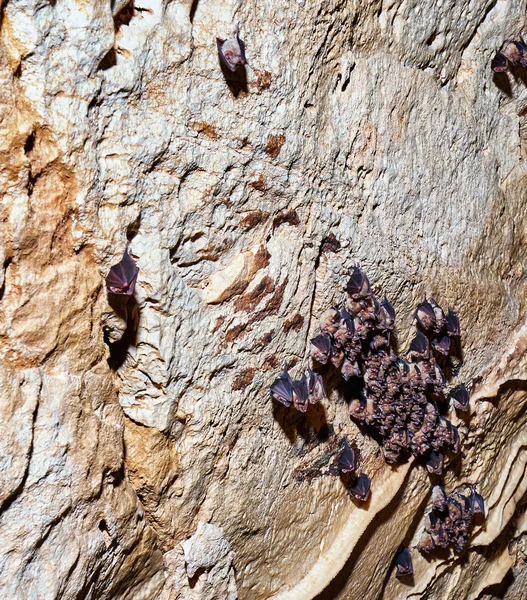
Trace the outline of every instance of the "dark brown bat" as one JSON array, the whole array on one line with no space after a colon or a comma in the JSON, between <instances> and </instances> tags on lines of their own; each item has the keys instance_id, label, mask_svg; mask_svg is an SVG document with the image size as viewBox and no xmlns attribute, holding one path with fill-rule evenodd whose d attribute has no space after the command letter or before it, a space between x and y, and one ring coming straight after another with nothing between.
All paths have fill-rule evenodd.
<instances>
[{"instance_id":1,"label":"dark brown bat","mask_svg":"<svg viewBox=\"0 0 527 600\"><path fill-rule=\"evenodd\" d=\"M417 355L422 357L427 358L429 353L429 343L427 338L422 332L418 331L414 339L411 344L410 348L410 352Z\"/></svg>"},{"instance_id":2,"label":"dark brown bat","mask_svg":"<svg viewBox=\"0 0 527 600\"><path fill-rule=\"evenodd\" d=\"M216 37L218 53L221 61L227 69L233 72L237 70L240 65L246 65L245 45L239 37L237 30L235 34L232 38L225 40Z\"/></svg>"},{"instance_id":3,"label":"dark brown bat","mask_svg":"<svg viewBox=\"0 0 527 600\"><path fill-rule=\"evenodd\" d=\"M348 489L349 495L359 500L363 501L367 501L370 495L371 482L368 476L363 473L358 478L353 481Z\"/></svg>"},{"instance_id":4,"label":"dark brown bat","mask_svg":"<svg viewBox=\"0 0 527 600\"><path fill-rule=\"evenodd\" d=\"M341 473L347 473L355 471L357 467L357 458L355 450L350 446L348 442L346 437L343 437L342 449L337 455L335 459L335 466L337 470Z\"/></svg>"},{"instance_id":5,"label":"dark brown bat","mask_svg":"<svg viewBox=\"0 0 527 600\"><path fill-rule=\"evenodd\" d=\"M491 62L491 67L493 71L498 73L503 72L507 72L510 70L509 66L509 62L506 56L501 52L497 50Z\"/></svg>"},{"instance_id":6,"label":"dark brown bat","mask_svg":"<svg viewBox=\"0 0 527 600\"><path fill-rule=\"evenodd\" d=\"M460 326L458 317L456 313L449 308L445 323L446 327L447 334L452 337L458 337L460 334Z\"/></svg>"},{"instance_id":7,"label":"dark brown bat","mask_svg":"<svg viewBox=\"0 0 527 600\"><path fill-rule=\"evenodd\" d=\"M288 408L293 400L293 387L291 378L285 366L282 374L272 383L270 390L271 396L286 406Z\"/></svg>"},{"instance_id":8,"label":"dark brown bat","mask_svg":"<svg viewBox=\"0 0 527 600\"><path fill-rule=\"evenodd\" d=\"M451 392L450 398L454 407L458 410L467 411L469 407L469 403L470 399L469 394L465 386L461 384Z\"/></svg>"},{"instance_id":9,"label":"dark brown bat","mask_svg":"<svg viewBox=\"0 0 527 600\"><path fill-rule=\"evenodd\" d=\"M128 253L128 245L122 259L118 264L112 266L106 278L106 286L109 293L120 295L125 295L129 296L133 295L138 275L139 269Z\"/></svg>"},{"instance_id":10,"label":"dark brown bat","mask_svg":"<svg viewBox=\"0 0 527 600\"><path fill-rule=\"evenodd\" d=\"M441 476L443 469L443 454L433 451L429 453L429 455L426 464L427 469L430 473L434 473Z\"/></svg>"},{"instance_id":11,"label":"dark brown bat","mask_svg":"<svg viewBox=\"0 0 527 600\"><path fill-rule=\"evenodd\" d=\"M408 549L404 545L401 550L397 554L394 560L396 568L396 577L402 577L407 576L413 574L413 567L411 555Z\"/></svg>"},{"instance_id":12,"label":"dark brown bat","mask_svg":"<svg viewBox=\"0 0 527 600\"><path fill-rule=\"evenodd\" d=\"M451 344L450 339L447 335L442 336L432 340L431 344L434 349L444 355L448 356L450 349Z\"/></svg>"}]
</instances>

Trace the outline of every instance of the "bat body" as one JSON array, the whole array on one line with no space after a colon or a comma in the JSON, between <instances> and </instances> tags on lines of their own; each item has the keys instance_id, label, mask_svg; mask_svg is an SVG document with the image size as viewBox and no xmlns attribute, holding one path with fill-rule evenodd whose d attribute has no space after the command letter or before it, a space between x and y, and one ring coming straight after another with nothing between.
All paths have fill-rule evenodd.
<instances>
[{"instance_id":1,"label":"bat body","mask_svg":"<svg viewBox=\"0 0 527 600\"><path fill-rule=\"evenodd\" d=\"M108 292L118 295L125 295L129 296L133 295L138 275L139 269L128 253L128 246L122 259L122 260L111 268L106 279L106 285Z\"/></svg>"},{"instance_id":2,"label":"bat body","mask_svg":"<svg viewBox=\"0 0 527 600\"><path fill-rule=\"evenodd\" d=\"M355 471L357 467L357 458L356 454L354 450L349 444L346 437L343 441L343 448L337 456L336 459L336 466L341 473L347 473Z\"/></svg>"},{"instance_id":3,"label":"bat body","mask_svg":"<svg viewBox=\"0 0 527 600\"><path fill-rule=\"evenodd\" d=\"M403 547L396 556L394 561L396 566L396 577L402 577L413 574L413 567L411 555L408 549L409 548Z\"/></svg>"},{"instance_id":4,"label":"bat body","mask_svg":"<svg viewBox=\"0 0 527 600\"><path fill-rule=\"evenodd\" d=\"M216 37L217 48L220 59L223 65L232 72L236 71L240 65L246 64L245 45L239 37L237 31L233 37L225 40Z\"/></svg>"},{"instance_id":5,"label":"bat body","mask_svg":"<svg viewBox=\"0 0 527 600\"><path fill-rule=\"evenodd\" d=\"M359 500L363 501L367 501L370 495L371 482L368 476L363 473L356 479L352 482L348 490L349 495Z\"/></svg>"},{"instance_id":6,"label":"bat body","mask_svg":"<svg viewBox=\"0 0 527 600\"><path fill-rule=\"evenodd\" d=\"M466 387L462 384L455 389L452 393L451 396L452 403L457 410L466 411L469 406L469 402L470 398Z\"/></svg>"},{"instance_id":7,"label":"bat body","mask_svg":"<svg viewBox=\"0 0 527 600\"><path fill-rule=\"evenodd\" d=\"M293 392L292 381L286 368L284 367L282 374L274 381L270 388L271 396L283 404L287 407L291 405L293 398Z\"/></svg>"}]
</instances>

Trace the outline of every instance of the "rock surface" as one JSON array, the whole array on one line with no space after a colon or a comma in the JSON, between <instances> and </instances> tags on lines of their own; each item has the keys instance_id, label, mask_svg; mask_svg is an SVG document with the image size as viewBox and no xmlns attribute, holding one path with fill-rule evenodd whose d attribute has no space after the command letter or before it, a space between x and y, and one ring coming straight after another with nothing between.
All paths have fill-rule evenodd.
<instances>
[{"instance_id":1,"label":"rock surface","mask_svg":"<svg viewBox=\"0 0 527 600\"><path fill-rule=\"evenodd\" d=\"M526 28L525 3L514 0L329 2L144 0L105 2L5 0L0 12L0 191L3 199L0 226L0 531L0 587L7 599L205 599L214 596L245 599L520 598L527 585L527 454L527 348L526 299L527 218L526 117L518 116L527 101L524 73L494 75L489 66L494 49ZM347 271L360 263L378 293L385 292L396 307L398 347L407 348L413 328L412 311L425 292L460 312L464 361L452 384L463 381L472 389L469 420L459 420L464 458L451 466L444 479L448 491L476 482L487 503L487 522L475 529L467 551L426 560L415 550L432 486L425 468L412 462L392 469L383 462L377 444L350 421L338 387L332 385L328 403L303 417L271 402L267 389L285 360L298 372L308 364L308 342L322 308L340 299ZM341 432L355 440L372 483L372 500L365 506L354 505L337 477L299 481L294 470L314 464ZM130 300L106 296L103 277L122 255L127 241L140 270L136 293ZM220 67L214 39L230 37L237 22L247 50L248 66L232 75ZM202 571L188 570L188 546L212 526L225 552ZM394 579L391 559L402 541L411 549L414 567L413 585Z\"/></svg>"}]
</instances>

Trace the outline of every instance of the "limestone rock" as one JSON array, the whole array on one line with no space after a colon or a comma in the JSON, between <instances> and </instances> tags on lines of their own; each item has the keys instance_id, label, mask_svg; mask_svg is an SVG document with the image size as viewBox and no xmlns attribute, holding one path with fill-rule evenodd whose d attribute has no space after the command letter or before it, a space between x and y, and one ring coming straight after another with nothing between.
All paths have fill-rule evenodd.
<instances>
[{"instance_id":1,"label":"limestone rock","mask_svg":"<svg viewBox=\"0 0 527 600\"><path fill-rule=\"evenodd\" d=\"M253 600L380 598L519 598L526 584L526 282L527 237L525 88L522 76L493 75L489 64L496 47L526 29L525 5L518 0L329 2L144 0L108 2L9 0L0 7L0 398L0 528L0 588L8 599L202 599L215 596ZM398 312L397 346L403 351L410 342L413 309L426 292L457 310L461 318L463 358L450 383L466 383L473 392L466 420L452 415L462 434L463 459L451 465L443 479L447 491L475 482L487 501L488 521L475 529L465 555L424 559L415 550L431 488L427 471L416 462L388 468L376 443L350 421L340 387L330 386L329 400L304 418L270 401L268 388L285 360L295 375L308 365L309 343L322 308L340 300L347 272L360 263L377 291L386 293ZM369 505L356 506L337 477L300 480L293 475L327 457L338 435L355 441L373 486ZM107 297L103 279L128 242L140 270L134 297L117 301ZM223 72L214 40L230 36L238 22L249 64L232 74ZM413 552L413 587L392 577L391 560L402 542ZM204 535L213 525L222 536ZM202 557L189 559L195 545Z\"/></svg>"}]
</instances>

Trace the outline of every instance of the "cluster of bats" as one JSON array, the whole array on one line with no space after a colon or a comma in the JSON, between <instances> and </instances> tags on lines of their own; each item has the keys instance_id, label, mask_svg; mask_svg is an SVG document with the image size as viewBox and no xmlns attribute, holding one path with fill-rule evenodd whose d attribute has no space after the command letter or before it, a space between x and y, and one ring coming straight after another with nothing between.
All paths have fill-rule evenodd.
<instances>
[{"instance_id":1,"label":"cluster of bats","mask_svg":"<svg viewBox=\"0 0 527 600\"><path fill-rule=\"evenodd\" d=\"M346 287L346 296L339 308L333 307L324 312L320 320L320 334L311 340L311 357L321 364L330 364L339 371L345 380L354 379L358 392L348 407L352 418L372 428L382 440L382 452L387 463L395 463L405 459L409 454L425 457L429 471L441 475L444 455L448 452L458 453L459 449L459 435L457 429L441 412L447 405L446 378L438 363L439 358L446 361L451 349L451 341L460 335L458 316L451 310L446 314L433 299L425 299L417 308L415 315L419 329L406 356L397 356L391 349L391 335L395 322L395 309L387 299L379 303L372 292L368 277L356 266ZM465 386L460 386L448 398L458 408L465 411L468 407L469 397Z\"/></svg>"},{"instance_id":2,"label":"cluster of bats","mask_svg":"<svg viewBox=\"0 0 527 600\"><path fill-rule=\"evenodd\" d=\"M407 354L397 356L392 349L391 338L396 316L394 306L385 298L381 303L374 297L367 275L355 266L345 289L345 296L341 304L325 310L320 319L320 333L311 340L311 358L322 365L332 365L354 391L349 404L350 417L374 430L381 442L383 456L388 464L404 461L410 454L423 459L429 472L442 476L444 454L460 452L460 438L457 428L444 415L450 403L456 410L467 411L469 406L469 393L463 384L448 393L446 387L447 380L440 366L449 364L451 354L461 333L458 316L451 308L446 313L433 298L426 298L418 305L414 315L418 328ZM459 551L465 546L473 513L484 512L483 499L475 490L462 502L457 492L445 499L444 505L434 507L431 513L433 525L427 525L425 536L432 535L428 530L435 526L433 542L423 542L417 547L424 552L452 545ZM283 404L305 412L310 402L315 403L326 398L326 392L315 394L312 382L317 374L311 370L298 381L293 381L285 368L283 372L271 385L271 396ZM329 472L335 474L355 473L348 488L350 495L364 501L370 496L370 480L362 471L358 474L357 452L344 437ZM412 560L408 548L402 547L395 557L396 575L402 577L412 573ZM317 379L317 389L324 390L323 382ZM434 502L439 493L437 485L434 489Z\"/></svg>"},{"instance_id":3,"label":"cluster of bats","mask_svg":"<svg viewBox=\"0 0 527 600\"><path fill-rule=\"evenodd\" d=\"M435 485L432 492L432 507L426 518L425 531L418 545L420 551L427 554L438 548L446 548L453 546L457 552L461 552L467 545L469 529L475 515L480 514L484 516L485 510L483 497L477 492L475 486L471 486L468 495L455 492L448 496L440 485Z\"/></svg>"},{"instance_id":4,"label":"cluster of bats","mask_svg":"<svg viewBox=\"0 0 527 600\"><path fill-rule=\"evenodd\" d=\"M527 45L521 35L520 37L520 41L507 41L502 51L497 50L491 62L491 67L494 72L509 72L511 66L527 67Z\"/></svg>"}]
</instances>

